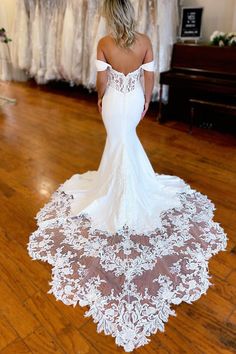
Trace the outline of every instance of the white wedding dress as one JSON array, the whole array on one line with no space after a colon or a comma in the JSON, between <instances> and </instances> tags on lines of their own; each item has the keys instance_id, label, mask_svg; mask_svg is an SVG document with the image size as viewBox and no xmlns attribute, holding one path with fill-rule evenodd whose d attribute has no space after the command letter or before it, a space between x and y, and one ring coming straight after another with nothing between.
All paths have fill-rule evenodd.
<instances>
[{"instance_id":1,"label":"white wedding dress","mask_svg":"<svg viewBox=\"0 0 236 354\"><path fill-rule=\"evenodd\" d=\"M102 115L107 134L107 138L102 158L98 170L74 175L68 180L53 194L50 202L41 209L37 216L38 228L30 237L28 251L31 258L49 262L53 268L53 276L49 293L53 293L57 299L68 305L90 306L84 316L92 316L97 325L98 332L102 331L116 338L116 344L123 346L125 351L129 352L149 342L148 336L164 329L164 325L170 315L176 315L171 305L183 302L192 303L207 291L210 284L208 270L208 261L211 256L226 248L227 238L221 226L213 221L214 205L207 197L193 189L178 177L162 175L155 173L136 134L136 127L140 120L144 104L144 95L140 78L144 70L154 71L154 62L144 64L134 71L126 75L113 69L108 63L96 59L97 70L108 70L108 82L102 104Z\"/></svg>"}]
</instances>

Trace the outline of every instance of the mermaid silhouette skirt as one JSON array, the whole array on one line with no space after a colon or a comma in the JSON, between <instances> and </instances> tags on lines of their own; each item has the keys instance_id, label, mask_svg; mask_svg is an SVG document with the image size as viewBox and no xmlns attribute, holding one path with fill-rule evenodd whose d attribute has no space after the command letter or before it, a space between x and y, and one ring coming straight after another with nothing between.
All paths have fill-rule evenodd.
<instances>
[{"instance_id":1,"label":"mermaid silhouette skirt","mask_svg":"<svg viewBox=\"0 0 236 354\"><path fill-rule=\"evenodd\" d=\"M183 302L191 303L205 294L210 285L208 269L208 261L215 254L226 249L227 237L220 225L213 221L214 205L206 196L193 189L178 177L155 173L136 134L136 128L140 120L144 104L144 96L140 78L143 70L153 71L153 62L147 63L126 76L115 70L107 63L96 59L97 70L108 70L108 83L102 106L102 116L107 134L106 144L98 170L74 175L56 190L50 200L36 215L38 229L30 235L28 246L29 255L34 259L45 261L52 265L53 270L50 293L67 305L90 306L84 316L92 316L98 331L115 337L116 344L122 346L127 353L148 343L150 335L158 331L164 331L164 326L170 315L176 315L171 306Z\"/></svg>"}]
</instances>

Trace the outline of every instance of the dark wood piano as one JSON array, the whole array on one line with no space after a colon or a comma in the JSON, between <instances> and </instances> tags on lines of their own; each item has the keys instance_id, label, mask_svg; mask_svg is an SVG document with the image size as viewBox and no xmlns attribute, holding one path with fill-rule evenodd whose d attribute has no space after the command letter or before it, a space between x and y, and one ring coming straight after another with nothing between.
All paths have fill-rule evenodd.
<instances>
[{"instance_id":1,"label":"dark wood piano","mask_svg":"<svg viewBox=\"0 0 236 354\"><path fill-rule=\"evenodd\" d=\"M221 107L227 106L229 112L232 106L232 113L236 112L236 47L220 47L201 44L191 44L175 43L173 48L170 71L160 73L160 102L159 121L162 117L162 92L163 85L169 85L168 111L170 115L182 114L186 116L189 114L189 102L202 102L209 103L214 106L214 102Z\"/></svg>"}]
</instances>

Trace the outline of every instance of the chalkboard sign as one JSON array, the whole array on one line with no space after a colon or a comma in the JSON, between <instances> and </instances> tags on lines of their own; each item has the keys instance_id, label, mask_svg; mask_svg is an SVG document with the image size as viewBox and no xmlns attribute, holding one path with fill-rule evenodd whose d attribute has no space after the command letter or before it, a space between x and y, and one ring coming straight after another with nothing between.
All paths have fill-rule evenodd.
<instances>
[{"instance_id":1,"label":"chalkboard sign","mask_svg":"<svg viewBox=\"0 0 236 354\"><path fill-rule=\"evenodd\" d=\"M181 23L180 34L180 38L183 39L199 39L201 36L201 24L202 20L203 8L201 7L189 8L191 7L183 7L182 10Z\"/></svg>"}]
</instances>

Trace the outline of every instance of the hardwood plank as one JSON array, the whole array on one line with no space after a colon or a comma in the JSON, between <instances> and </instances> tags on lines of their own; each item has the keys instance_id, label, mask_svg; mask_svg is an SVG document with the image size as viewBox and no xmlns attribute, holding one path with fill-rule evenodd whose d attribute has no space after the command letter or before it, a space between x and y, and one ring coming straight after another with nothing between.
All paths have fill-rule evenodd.
<instances>
[{"instance_id":1,"label":"hardwood plank","mask_svg":"<svg viewBox=\"0 0 236 354\"><path fill-rule=\"evenodd\" d=\"M227 281L231 284L235 286L236 284L236 270L233 269L232 272L231 271L227 278Z\"/></svg>"},{"instance_id":2,"label":"hardwood plank","mask_svg":"<svg viewBox=\"0 0 236 354\"><path fill-rule=\"evenodd\" d=\"M211 275L217 275L218 278L225 279L228 277L232 270L229 266L225 264L221 261L218 260L218 254L217 256L210 260L210 265L209 267ZM214 280L213 281L214 283Z\"/></svg>"},{"instance_id":3,"label":"hardwood plank","mask_svg":"<svg viewBox=\"0 0 236 354\"><path fill-rule=\"evenodd\" d=\"M37 328L38 325L36 320L33 315L29 312L27 310L15 294L4 281L0 278L0 291L1 307L1 311L7 319L10 324L22 338L23 338Z\"/></svg>"},{"instance_id":4,"label":"hardwood plank","mask_svg":"<svg viewBox=\"0 0 236 354\"><path fill-rule=\"evenodd\" d=\"M27 346L34 354L40 354L44 353L51 354L66 354L66 353L59 345L56 339L51 336L43 327L40 327L37 329L32 333L26 337L25 336L24 341Z\"/></svg>"},{"instance_id":5,"label":"hardwood plank","mask_svg":"<svg viewBox=\"0 0 236 354\"><path fill-rule=\"evenodd\" d=\"M27 297L38 291L38 288L42 289L45 292L47 292L49 288L48 282L50 281L50 276L49 272L51 268L51 266L42 262L37 262L31 259L27 252L25 242L24 247L14 240L10 240L7 236L2 235L1 242L2 249L8 250L6 254L2 254L0 261L0 265L2 261L4 266L8 265L8 270L11 270L11 273L8 278L8 284L14 291L17 297L18 295L21 301L24 301L26 297ZM20 292L16 292L16 288L19 281L22 288ZM7 259L6 264L3 260ZM24 296L21 294L24 292Z\"/></svg>"},{"instance_id":6,"label":"hardwood plank","mask_svg":"<svg viewBox=\"0 0 236 354\"><path fill-rule=\"evenodd\" d=\"M235 309L230 315L228 320L228 324L234 326L232 327L236 327L236 307Z\"/></svg>"},{"instance_id":7,"label":"hardwood plank","mask_svg":"<svg viewBox=\"0 0 236 354\"><path fill-rule=\"evenodd\" d=\"M24 342L24 341L18 338L19 339L17 339L2 350L1 349L1 354L29 354L33 352L27 347L27 346Z\"/></svg>"},{"instance_id":8,"label":"hardwood plank","mask_svg":"<svg viewBox=\"0 0 236 354\"><path fill-rule=\"evenodd\" d=\"M235 305L236 307L236 282L233 282L235 283L229 281L229 276L227 280L223 280L215 275L210 281L214 284L212 288L210 289L222 298L230 302L230 304Z\"/></svg>"},{"instance_id":9,"label":"hardwood plank","mask_svg":"<svg viewBox=\"0 0 236 354\"><path fill-rule=\"evenodd\" d=\"M70 315L69 307L60 302L55 302L54 297L50 302L50 298L53 296L49 294L44 294L40 291L30 298L27 299L24 304L30 313L32 313L42 327L46 328L47 332L53 336L53 335L57 334L62 331L68 326L72 323ZM78 306L79 307L75 309L70 307L76 315L76 320L75 327L79 328L89 320L83 316L84 310Z\"/></svg>"},{"instance_id":10,"label":"hardwood plank","mask_svg":"<svg viewBox=\"0 0 236 354\"><path fill-rule=\"evenodd\" d=\"M64 349L66 353L75 354L97 354L102 353L98 351L97 346L96 347L96 348L88 341L84 338L80 332L73 324L69 324L58 333L58 335L57 339L60 344L60 346Z\"/></svg>"},{"instance_id":11,"label":"hardwood plank","mask_svg":"<svg viewBox=\"0 0 236 354\"><path fill-rule=\"evenodd\" d=\"M196 349L197 353L205 353L209 354L222 353L233 353L235 348L234 341L235 336L235 332L233 328L228 328L226 323L223 322L218 319L215 313L212 315L208 308L204 308L200 303L201 299L197 301L197 302L195 307L187 304L181 304L182 311L177 310L176 322L179 322L176 326L180 332L186 337L188 341L191 341L191 345ZM169 334L169 341L171 344L172 337L171 337L171 332L167 334ZM224 323L224 326L221 324Z\"/></svg>"},{"instance_id":12,"label":"hardwood plank","mask_svg":"<svg viewBox=\"0 0 236 354\"><path fill-rule=\"evenodd\" d=\"M16 332L12 326L9 323L7 319L4 315L0 313L0 353L2 349L8 346L11 342L15 341L18 337L18 336Z\"/></svg>"}]
</instances>

